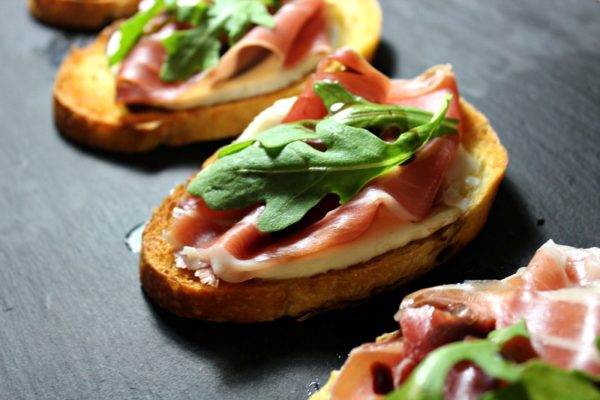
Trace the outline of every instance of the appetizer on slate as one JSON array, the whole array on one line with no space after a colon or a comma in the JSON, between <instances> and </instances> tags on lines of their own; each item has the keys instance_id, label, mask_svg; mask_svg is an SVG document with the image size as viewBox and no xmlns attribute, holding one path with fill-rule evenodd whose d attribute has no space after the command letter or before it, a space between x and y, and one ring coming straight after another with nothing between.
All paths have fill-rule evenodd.
<instances>
[{"instance_id":1,"label":"appetizer on slate","mask_svg":"<svg viewBox=\"0 0 600 400\"><path fill-rule=\"evenodd\" d=\"M175 189L155 212L144 232L140 264L141 282L148 295L162 307L178 315L209 320L245 322L270 320L284 316L301 317L316 311L339 306L395 286L421 274L450 257L476 235L484 223L507 164L507 154L485 117L460 97L451 67L437 65L413 80L390 81L351 50L343 48L323 60L300 97L281 100L258 116L236 142L221 149L190 182Z\"/></svg>"},{"instance_id":2,"label":"appetizer on slate","mask_svg":"<svg viewBox=\"0 0 600 400\"><path fill-rule=\"evenodd\" d=\"M57 127L67 137L88 145L116 151L131 152L145 151L161 145L181 145L197 141L213 140L238 135L258 113L278 99L300 93L305 80L324 56L341 45L349 46L367 58L371 57L378 43L381 29L381 14L377 0L220 0L196 2L168 0L141 3L143 9L130 19L106 28L91 46L82 50L75 50L66 58L57 75L54 90L54 110Z\"/></svg>"},{"instance_id":3,"label":"appetizer on slate","mask_svg":"<svg viewBox=\"0 0 600 400\"><path fill-rule=\"evenodd\" d=\"M139 0L28 0L28 4L31 14L39 20L47 24L61 28L72 29L98 29L117 19L131 16L137 11Z\"/></svg>"},{"instance_id":4,"label":"appetizer on slate","mask_svg":"<svg viewBox=\"0 0 600 400\"><path fill-rule=\"evenodd\" d=\"M421 290L404 299L395 317L400 325L400 331L379 337L376 343L365 344L353 350L341 370L333 373L328 384L310 399L315 400L383 399L388 400L424 400L428 399L487 400L600 400L600 248L580 249L558 245L550 241L539 249L527 267L502 281L477 281L454 285L447 285Z\"/></svg>"}]
</instances>

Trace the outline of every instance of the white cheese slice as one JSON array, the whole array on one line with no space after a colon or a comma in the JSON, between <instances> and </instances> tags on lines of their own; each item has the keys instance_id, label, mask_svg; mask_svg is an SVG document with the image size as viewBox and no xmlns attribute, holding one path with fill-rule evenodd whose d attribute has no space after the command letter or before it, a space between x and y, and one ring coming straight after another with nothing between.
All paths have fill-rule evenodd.
<instances>
[{"instance_id":1,"label":"white cheese slice","mask_svg":"<svg viewBox=\"0 0 600 400\"><path fill-rule=\"evenodd\" d=\"M291 68L282 68L279 60L273 55L269 56L262 62L245 73L214 85L211 80L200 80L174 98L164 102L157 103L157 105L176 110L211 105L243 99L265 94L287 87L305 77L313 70L326 52L318 52L309 55Z\"/></svg>"}]
</instances>

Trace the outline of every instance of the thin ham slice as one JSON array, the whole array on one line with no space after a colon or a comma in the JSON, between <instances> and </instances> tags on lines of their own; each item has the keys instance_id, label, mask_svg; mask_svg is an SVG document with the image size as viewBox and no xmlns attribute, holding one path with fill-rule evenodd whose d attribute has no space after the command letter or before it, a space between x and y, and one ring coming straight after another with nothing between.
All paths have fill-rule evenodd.
<instances>
[{"instance_id":1,"label":"thin ham slice","mask_svg":"<svg viewBox=\"0 0 600 400\"><path fill-rule=\"evenodd\" d=\"M600 287L587 286L589 287L566 288L548 291L517 290L510 304L510 312L498 317L498 326L503 327L513 324L524 318L532 335L532 345L540 358L560 367L569 369L574 368L586 371L596 375L600 375L600 358L595 346L595 340L600 334Z\"/></svg>"},{"instance_id":2,"label":"thin ham slice","mask_svg":"<svg viewBox=\"0 0 600 400\"><path fill-rule=\"evenodd\" d=\"M153 96L158 96L163 99L173 99L184 89L185 85L181 83L170 83L164 82L159 78L161 67L167 56L166 50L159 40L176 29L172 24L168 24L155 34L141 38L121 65L115 77L116 83L116 101L128 104L142 104L151 100Z\"/></svg>"},{"instance_id":3,"label":"thin ham slice","mask_svg":"<svg viewBox=\"0 0 600 400\"><path fill-rule=\"evenodd\" d=\"M596 248L584 250L557 245L550 241L537 251L527 268L502 281L488 281L426 289L408 297L401 306L400 315L410 308L422 306L426 304L460 310L461 315L484 320L494 320L496 328L506 327L524 318L532 336L532 345L542 359L565 368L576 368L585 370L591 373L600 374L600 359L594 343L600 332L600 258L600 249ZM583 266L584 272L580 278L569 272L577 269L576 265ZM576 278L571 279L569 273Z\"/></svg>"},{"instance_id":4,"label":"thin ham slice","mask_svg":"<svg viewBox=\"0 0 600 400\"><path fill-rule=\"evenodd\" d=\"M326 46L328 42L326 31L326 21L323 11L324 4L323 0L295 0L285 4L275 15L275 27L271 29L261 26L256 26L239 42L223 55L217 68L212 69L210 78L217 82L227 79L255 64L269 54L273 54L280 59L282 64L288 67L292 66L296 63L315 46L320 47Z\"/></svg>"},{"instance_id":5,"label":"thin ham slice","mask_svg":"<svg viewBox=\"0 0 600 400\"><path fill-rule=\"evenodd\" d=\"M304 90L298 97L292 108L282 122L286 123L309 119L321 119L327 115L327 111L321 99L312 89L314 83L318 81L337 81L351 92L372 102L379 103L385 103L392 84L388 78L373 67L363 58L349 48L342 48L323 59L319 64L316 72L309 80Z\"/></svg>"},{"instance_id":6,"label":"thin ham slice","mask_svg":"<svg viewBox=\"0 0 600 400\"><path fill-rule=\"evenodd\" d=\"M404 355L404 345L402 340L395 339L380 343L369 343L361 346L355 349L350 353L347 365L341 372L332 388L332 398L341 398L349 400L361 400L373 398L377 395L376 390L373 384L374 378L370 366L376 363L382 364L391 369L395 367L402 359ZM358 386L348 385L344 382L366 382L367 384ZM369 368L364 368L364 366L369 366Z\"/></svg>"},{"instance_id":7,"label":"thin ham slice","mask_svg":"<svg viewBox=\"0 0 600 400\"><path fill-rule=\"evenodd\" d=\"M238 282L254 278L261 271L284 265L290 261L302 259L342 244L358 240L364 235L385 231L411 221L419 221L428 215L443 183L444 175L457 150L458 138L445 137L435 140L418 154L415 160L373 181L349 202L339 207L335 204L318 204L316 213L323 217L309 224L302 222L282 233L271 235L260 233L256 225L259 214L252 210L247 212L254 217L240 218L236 224L230 226L231 232L218 232L220 237L204 233L198 226L198 217L192 218L187 214L175 215L175 221L168 236L174 247L193 246L197 248L197 256L211 266L216 276L228 282ZM321 63L313 81L324 73L333 61L343 67L336 72L326 72L326 78L347 82L354 82L358 95L367 97L366 93L372 93L375 100L387 99L390 87L398 86L393 93L401 93L404 86L411 87L412 81L391 82L351 50L341 48ZM435 111L439 108L441 99L431 95L451 91L454 95L454 102L458 101L454 76L449 68L442 67L426 73L441 78L425 80L432 86L417 93L406 90L406 100L395 94L394 102L415 102L418 96L426 96L430 99L435 99L436 104L422 103L424 109ZM319 98L320 109L315 107L314 94L311 90L301 95L288 115L288 120L315 118L315 111L321 114L323 106ZM203 235L211 238L210 242L201 243L193 235ZM197 216L204 212L201 207L193 213ZM244 262L243 269L236 263L236 259ZM456 108L454 116L459 116Z\"/></svg>"},{"instance_id":8,"label":"thin ham slice","mask_svg":"<svg viewBox=\"0 0 600 400\"><path fill-rule=\"evenodd\" d=\"M397 185L396 197L400 203L404 205L410 213L420 219L424 218L431 208L441 185L446 170L458 148L460 141L460 135L452 135L434 140L424 149L420 152L415 161L404 167L402 173L402 185ZM432 68L413 80L398 80L394 81L387 95L386 103L418 108L432 112L436 112L446 95L451 94L453 98L446 115L451 118L461 119L458 90L456 80L449 64ZM417 202L410 200L414 198L418 198L424 200ZM462 126L459 121L459 134L462 130Z\"/></svg>"},{"instance_id":9,"label":"thin ham slice","mask_svg":"<svg viewBox=\"0 0 600 400\"><path fill-rule=\"evenodd\" d=\"M431 111L437 111L431 108L431 104L440 104L443 98L448 94L454 94L458 93L458 88L450 65L443 65L431 68L418 77L410 80L396 80L388 93L386 102L392 104L396 104L424 109ZM447 113L448 117L460 119L460 109L458 99L456 95L451 104ZM439 90L432 92L430 87L437 87Z\"/></svg>"},{"instance_id":10,"label":"thin ham slice","mask_svg":"<svg viewBox=\"0 0 600 400\"><path fill-rule=\"evenodd\" d=\"M531 341L510 343L508 350L512 359L524 361L535 355L544 361L563 368L582 370L600 376L600 358L594 342L600 333L600 248L580 249L557 245L550 240L537 251L527 267L501 281L480 281L457 285L447 285L421 290L405 298L396 317L401 325L403 349L396 354L402 358L394 368L396 375L396 386L402 383L416 366L429 352L448 341L461 340L465 334L482 337L492 330L512 325L524 318L531 335ZM467 363L456 367L448 377L446 391L447 399L476 399L483 389L490 390L492 381L471 364ZM348 399L343 393L364 392L372 386L372 380L356 371L368 371L370 367L361 357L360 353L370 345L364 345L352 351L339 376L344 378L346 368L350 369L355 377L364 377L364 380L339 379L334 386L333 399ZM368 363L377 362L376 357L370 356Z\"/></svg>"},{"instance_id":11,"label":"thin ham slice","mask_svg":"<svg viewBox=\"0 0 600 400\"><path fill-rule=\"evenodd\" d=\"M207 71L203 71L183 82L165 82L160 80L159 73L167 55L161 40L176 29L182 29L181 25L170 23L166 25L156 33L143 37L122 63L116 75L116 98L118 102L133 105L150 105L167 103L201 81L207 81L213 85L231 78L245 71L270 55L277 57L282 68L291 68L311 52L329 52L329 40L327 36L323 0L293 0L286 3L274 16L275 28L271 29L260 26L255 27L221 57L218 65Z\"/></svg>"}]
</instances>

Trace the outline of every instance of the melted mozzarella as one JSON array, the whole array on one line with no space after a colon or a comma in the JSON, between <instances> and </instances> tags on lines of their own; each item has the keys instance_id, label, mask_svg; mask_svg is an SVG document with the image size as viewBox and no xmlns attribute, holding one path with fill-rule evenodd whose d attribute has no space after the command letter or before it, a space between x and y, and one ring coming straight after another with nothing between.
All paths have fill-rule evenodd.
<instances>
[{"instance_id":1,"label":"melted mozzarella","mask_svg":"<svg viewBox=\"0 0 600 400\"><path fill-rule=\"evenodd\" d=\"M286 279L311 276L328 271L343 269L351 265L370 260L374 257L405 245L412 241L424 238L429 236L439 229L457 220L462 213L459 209L451 207L442 207L432 211L431 215L423 221L418 223L407 223L383 233L377 232L368 232L358 240L342 244L317 254L313 254L296 260L286 261L284 265L269 262L265 268L261 263L253 260L239 260L223 249L217 247L211 254L211 264L215 274L226 280L230 278L242 281L250 278L277 279Z\"/></svg>"},{"instance_id":2,"label":"melted mozzarella","mask_svg":"<svg viewBox=\"0 0 600 400\"><path fill-rule=\"evenodd\" d=\"M186 109L201 106L206 106L248 98L272 92L289 86L295 82L299 81L313 71L320 60L329 51L322 51L311 54L291 68L282 69L280 60L274 55L269 56L262 62L247 72L234 78L216 84L211 80L203 78L175 97L164 104L156 104L173 109Z\"/></svg>"},{"instance_id":3,"label":"melted mozzarella","mask_svg":"<svg viewBox=\"0 0 600 400\"><path fill-rule=\"evenodd\" d=\"M257 115L254 119L234 142L240 142L248 140L260 133L279 125L291 109L297 98L297 96L278 100L274 104Z\"/></svg>"}]
</instances>

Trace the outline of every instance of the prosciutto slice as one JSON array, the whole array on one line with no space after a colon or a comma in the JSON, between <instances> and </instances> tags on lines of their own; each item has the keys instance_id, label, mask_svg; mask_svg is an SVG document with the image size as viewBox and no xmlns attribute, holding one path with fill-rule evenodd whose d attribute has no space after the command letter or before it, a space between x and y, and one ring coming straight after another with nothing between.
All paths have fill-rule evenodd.
<instances>
[{"instance_id":1,"label":"prosciutto slice","mask_svg":"<svg viewBox=\"0 0 600 400\"><path fill-rule=\"evenodd\" d=\"M316 72L309 80L304 90L298 97L292 108L282 122L284 123L293 122L305 119L322 119L327 115L327 111L321 99L312 89L314 83L318 81L337 81L349 91L372 102L379 103L385 103L391 88L392 84L388 78L373 67L355 52L347 48L342 48L320 61ZM428 92L437 85L433 84L425 91Z\"/></svg>"},{"instance_id":2,"label":"prosciutto slice","mask_svg":"<svg viewBox=\"0 0 600 400\"><path fill-rule=\"evenodd\" d=\"M143 37L137 44L121 65L115 77L116 81L117 101L127 104L148 105L168 103L200 82L214 86L243 72L271 56L276 58L282 69L290 68L294 66L310 53L324 54L330 51L323 0L293 0L288 2L274 15L275 25L273 29L257 26L252 29L220 58L219 64L209 70L200 72L185 82L165 82L159 79L160 70L168 54L160 41L174 31L188 28L180 24L170 23L165 25L156 33Z\"/></svg>"},{"instance_id":3,"label":"prosciutto slice","mask_svg":"<svg viewBox=\"0 0 600 400\"><path fill-rule=\"evenodd\" d=\"M291 262L307 258L344 244L359 240L368 235L372 236L409 222L421 220L428 215L442 185L444 175L457 150L459 138L444 137L431 142L409 165L401 167L371 182L352 200L339 207L336 197L324 199L303 221L283 232L272 234L261 233L256 225L262 206L249 210L232 225L229 214L213 211L207 212L202 200L183 199L183 207L188 211L175 213L175 222L166 236L176 249L185 248L183 264L190 264L189 258L203 261L198 267L210 268L216 277L229 282L237 282L260 277ZM458 117L458 96L454 76L449 68L435 69L426 73L440 79L427 79L429 89L414 93L401 88L412 85L412 81L391 82L349 49L341 49L329 57L319 66L319 70L312 81L319 77L353 83L347 88L354 88L355 93L375 100L386 101L392 87L397 87L394 93L406 92L406 98L396 95L393 99L394 103L416 102L419 96L426 96L435 103L421 102L422 108L435 112L440 106L438 93L453 92L453 116ZM311 89L300 96L288 115L287 120L314 118L317 112L322 113L323 106L321 101L315 106L315 96ZM335 72L328 72L332 62L342 66ZM210 218L210 223L197 223Z\"/></svg>"},{"instance_id":4,"label":"prosciutto slice","mask_svg":"<svg viewBox=\"0 0 600 400\"><path fill-rule=\"evenodd\" d=\"M431 351L447 342L458 341L470 336L483 337L492 330L505 327L524 319L531 334L530 349L516 342L511 351L512 358L525 360L534 355L547 362L563 368L581 370L600 376L600 357L594 343L600 332L600 248L580 249L558 245L550 240L538 250L527 267L501 281L481 281L455 285L447 285L421 290L404 299L397 315L403 337L394 341L395 356L388 351L380 355L383 361L398 357L400 361L392 366L396 388L406 379L418 363ZM380 358L373 350L386 347L384 342L377 347L367 344L352 351L332 389L333 399L373 398L377 394L373 388L373 377L365 373ZM447 380L446 399L475 399L484 391L494 388L494 382L473 365L468 363L455 367ZM361 393L361 397L352 397L346 393ZM363 352L368 354L368 361L364 361Z\"/></svg>"}]
</instances>

